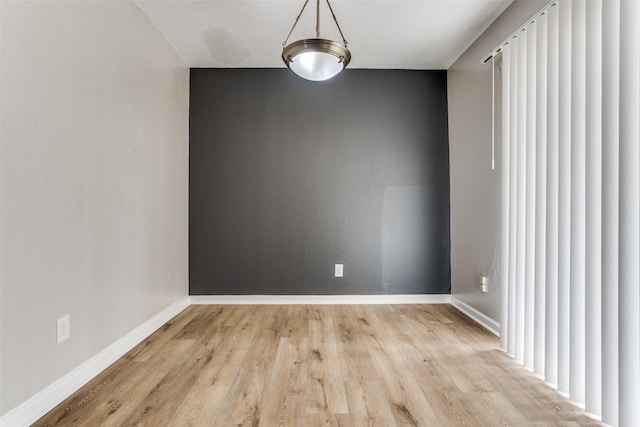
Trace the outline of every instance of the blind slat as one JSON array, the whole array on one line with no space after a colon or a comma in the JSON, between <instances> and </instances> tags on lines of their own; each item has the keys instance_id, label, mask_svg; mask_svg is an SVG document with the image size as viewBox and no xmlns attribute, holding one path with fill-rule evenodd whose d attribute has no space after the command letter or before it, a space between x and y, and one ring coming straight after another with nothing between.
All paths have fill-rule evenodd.
<instances>
[{"instance_id":1,"label":"blind slat","mask_svg":"<svg viewBox=\"0 0 640 427\"><path fill-rule=\"evenodd\" d=\"M534 364L534 333L535 311L535 299L536 235L536 117L537 110L536 105L536 61L537 23L533 22L527 27L526 34L527 45L526 50L526 126L526 191L525 214L525 308L525 342L524 363L527 368L533 370Z\"/></svg>"},{"instance_id":2,"label":"blind slat","mask_svg":"<svg viewBox=\"0 0 640 427\"><path fill-rule=\"evenodd\" d=\"M570 341L570 311L571 303L569 290L570 276L570 244L571 188L570 184L571 170L571 6L571 2L562 1L558 4L559 10L559 113L559 162L558 231L558 332L558 391L568 396L569 391Z\"/></svg>"},{"instance_id":3,"label":"blind slat","mask_svg":"<svg viewBox=\"0 0 640 427\"><path fill-rule=\"evenodd\" d=\"M516 296L517 262L516 254L517 250L517 189L518 177L517 170L518 148L517 140L518 112L518 74L517 70L518 66L518 40L514 39L509 45L510 55L509 77L510 81L510 130L509 134L510 154L510 183L509 188L510 192L509 203L510 208L509 219L509 245L510 249L509 256L509 294L508 321L509 325L508 354L515 357L516 351L516 311L517 301Z\"/></svg>"},{"instance_id":4,"label":"blind slat","mask_svg":"<svg viewBox=\"0 0 640 427\"><path fill-rule=\"evenodd\" d=\"M586 227L585 262L586 266L585 291L585 407L587 412L596 415L601 414L601 399L602 395L601 384L602 367L601 346L601 297L602 217L602 51L602 3L598 1L588 1L586 7L586 93L585 97L586 117L586 167L585 189L586 195L585 204L586 208L585 221Z\"/></svg>"},{"instance_id":5,"label":"blind slat","mask_svg":"<svg viewBox=\"0 0 640 427\"><path fill-rule=\"evenodd\" d=\"M619 391L620 406L619 421L621 426L637 426L640 420L640 236L640 80L640 1L622 1L620 17L620 146L620 163L619 248Z\"/></svg>"},{"instance_id":6,"label":"blind slat","mask_svg":"<svg viewBox=\"0 0 640 427\"><path fill-rule=\"evenodd\" d=\"M571 206L570 229L570 297L571 301L570 310L570 400L580 404L584 405L585 347L585 136L585 122L586 112L585 107L586 71L585 67L586 45L585 25L586 21L586 7L585 0L572 0L571 85Z\"/></svg>"},{"instance_id":7,"label":"blind slat","mask_svg":"<svg viewBox=\"0 0 640 427\"><path fill-rule=\"evenodd\" d=\"M547 182L546 205L547 211L546 259L545 322L545 379L549 383L557 387L558 379L558 240L558 60L558 32L558 6L549 9L547 22L548 38L547 83Z\"/></svg>"},{"instance_id":8,"label":"blind slat","mask_svg":"<svg viewBox=\"0 0 640 427\"><path fill-rule=\"evenodd\" d=\"M526 90L527 82L526 78L527 72L527 37L518 37L517 73L518 71L517 88L517 164L516 168L517 178L516 239L516 347L515 359L520 363L524 363L525 341L525 288L526 272L525 268L526 256L526 168L527 149L526 144L526 119L527 115Z\"/></svg>"},{"instance_id":9,"label":"blind slat","mask_svg":"<svg viewBox=\"0 0 640 427\"><path fill-rule=\"evenodd\" d=\"M618 329L618 264L619 172L619 119L620 35L620 0L604 0L603 5L603 104L602 131L603 139L602 202L603 206L602 217L602 421L610 425L618 425Z\"/></svg>"},{"instance_id":10,"label":"blind slat","mask_svg":"<svg viewBox=\"0 0 640 427\"><path fill-rule=\"evenodd\" d=\"M547 195L546 191L547 165L547 60L548 56L547 47L547 15L542 15L537 19L536 42L536 116L535 120L536 130L536 168L535 172L536 184L535 247L535 297L534 304L535 308L534 343L534 372L543 377L545 368L545 325L546 317L545 313L546 305L546 237Z\"/></svg>"},{"instance_id":11,"label":"blind slat","mask_svg":"<svg viewBox=\"0 0 640 427\"><path fill-rule=\"evenodd\" d=\"M502 280L501 287L501 300L500 347L506 351L508 350L509 318L508 312L509 302L509 227L510 223L509 219L510 205L510 131L510 46L505 46L502 55L502 118L501 141L502 146L501 177L501 234L501 276Z\"/></svg>"}]
</instances>

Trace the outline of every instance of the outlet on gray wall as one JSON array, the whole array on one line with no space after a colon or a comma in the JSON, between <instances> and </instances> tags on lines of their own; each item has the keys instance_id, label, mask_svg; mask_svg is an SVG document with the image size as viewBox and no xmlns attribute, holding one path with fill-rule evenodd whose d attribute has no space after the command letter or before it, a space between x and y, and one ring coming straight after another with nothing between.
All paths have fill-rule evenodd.
<instances>
[{"instance_id":1,"label":"outlet on gray wall","mask_svg":"<svg viewBox=\"0 0 640 427\"><path fill-rule=\"evenodd\" d=\"M348 70L330 81L313 83L298 78L285 69L192 69L190 101L190 180L189 201L190 223L190 294L365 294L450 293L449 169L446 82L445 71ZM350 273L336 280L333 269L338 259Z\"/></svg>"}]
</instances>

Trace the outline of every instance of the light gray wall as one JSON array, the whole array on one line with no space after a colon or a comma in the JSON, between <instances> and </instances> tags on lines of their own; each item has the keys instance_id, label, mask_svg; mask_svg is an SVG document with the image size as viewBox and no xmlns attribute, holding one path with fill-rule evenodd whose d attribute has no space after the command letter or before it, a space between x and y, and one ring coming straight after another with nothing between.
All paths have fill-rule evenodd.
<instances>
[{"instance_id":1,"label":"light gray wall","mask_svg":"<svg viewBox=\"0 0 640 427\"><path fill-rule=\"evenodd\" d=\"M1 2L2 91L1 166L1 414L8 411L180 298L187 295L188 177L188 68L132 1ZM71 316L71 339L56 346L56 319L66 314Z\"/></svg>"},{"instance_id":2,"label":"light gray wall","mask_svg":"<svg viewBox=\"0 0 640 427\"><path fill-rule=\"evenodd\" d=\"M548 0L517 0L512 3L448 70L449 142L450 149L452 294L459 299L493 319L500 321L500 219L501 159L499 105L496 109L497 120L496 131L496 169L491 170L491 134L492 118L491 114L492 76L491 64L481 64L482 58L545 4ZM489 288L486 294L480 292L479 278L482 274L489 276ZM495 100L500 101L499 87Z\"/></svg>"}]
</instances>

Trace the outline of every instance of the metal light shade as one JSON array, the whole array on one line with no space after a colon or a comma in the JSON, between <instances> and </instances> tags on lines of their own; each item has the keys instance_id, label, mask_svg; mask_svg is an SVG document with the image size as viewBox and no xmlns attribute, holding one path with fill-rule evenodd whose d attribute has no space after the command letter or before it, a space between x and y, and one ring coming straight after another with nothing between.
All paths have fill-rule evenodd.
<instances>
[{"instance_id":1,"label":"metal light shade","mask_svg":"<svg viewBox=\"0 0 640 427\"><path fill-rule=\"evenodd\" d=\"M351 57L349 50L344 46L336 42L325 39L307 39L294 42L287 46L283 49L282 58L289 69L302 78L313 81L321 81L329 79L342 71L349 64Z\"/></svg>"},{"instance_id":2,"label":"metal light shade","mask_svg":"<svg viewBox=\"0 0 640 427\"><path fill-rule=\"evenodd\" d=\"M309 1L306 0L283 45L282 58L289 69L302 78L312 81L323 81L332 78L346 68L351 59L351 54L347 47L347 42L337 21L329 0L326 1L334 21L343 40L343 44L331 40L320 38L320 0L316 0L316 38L302 39L287 45L288 40L296 26Z\"/></svg>"}]
</instances>

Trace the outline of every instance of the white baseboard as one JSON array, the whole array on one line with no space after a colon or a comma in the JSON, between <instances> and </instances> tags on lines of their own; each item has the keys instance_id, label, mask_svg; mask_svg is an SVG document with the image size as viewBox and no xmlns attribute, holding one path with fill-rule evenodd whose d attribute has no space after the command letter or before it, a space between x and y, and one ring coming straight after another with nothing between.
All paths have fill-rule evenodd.
<instances>
[{"instance_id":1,"label":"white baseboard","mask_svg":"<svg viewBox=\"0 0 640 427\"><path fill-rule=\"evenodd\" d=\"M602 422L602 416L595 414L590 413L586 411L585 410L585 415L590 418L597 421Z\"/></svg>"},{"instance_id":2,"label":"white baseboard","mask_svg":"<svg viewBox=\"0 0 640 427\"><path fill-rule=\"evenodd\" d=\"M570 399L572 398L568 397L569 403L570 403L574 406L584 411L586 408L585 404L584 403L580 403L572 400Z\"/></svg>"},{"instance_id":3,"label":"white baseboard","mask_svg":"<svg viewBox=\"0 0 640 427\"><path fill-rule=\"evenodd\" d=\"M184 297L179 300L134 329L130 332L110 345L106 348L42 390L23 403L8 412L0 418L0 427L18 427L29 426L80 388L142 341L189 305L189 297Z\"/></svg>"},{"instance_id":4,"label":"white baseboard","mask_svg":"<svg viewBox=\"0 0 640 427\"><path fill-rule=\"evenodd\" d=\"M488 331L498 337L500 336L500 323L482 313L454 296L451 296L451 304L467 316L479 324Z\"/></svg>"},{"instance_id":5,"label":"white baseboard","mask_svg":"<svg viewBox=\"0 0 640 427\"><path fill-rule=\"evenodd\" d=\"M194 295L190 296L190 304L218 304L241 305L280 305L303 304L331 305L346 304L352 305L359 304L446 304L451 302L451 295L447 294L399 294L394 295L199 295Z\"/></svg>"}]
</instances>

